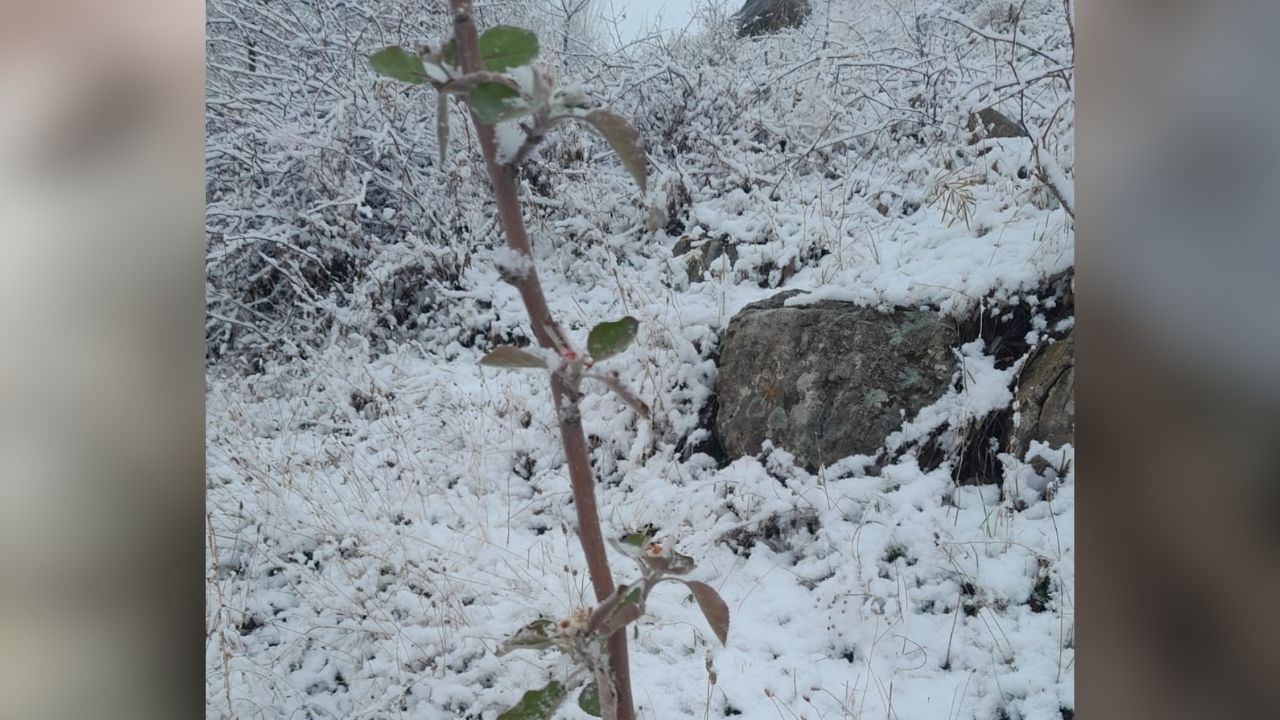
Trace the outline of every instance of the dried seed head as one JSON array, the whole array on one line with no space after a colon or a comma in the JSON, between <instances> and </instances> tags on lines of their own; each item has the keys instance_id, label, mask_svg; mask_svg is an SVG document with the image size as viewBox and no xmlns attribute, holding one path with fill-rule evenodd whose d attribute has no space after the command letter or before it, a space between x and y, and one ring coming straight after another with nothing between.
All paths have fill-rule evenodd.
<instances>
[{"instance_id":1,"label":"dried seed head","mask_svg":"<svg viewBox=\"0 0 1280 720\"><path fill-rule=\"evenodd\" d=\"M669 557L671 553L671 548L662 542L654 541L646 545L645 554L654 558L662 558Z\"/></svg>"},{"instance_id":2,"label":"dried seed head","mask_svg":"<svg viewBox=\"0 0 1280 720\"><path fill-rule=\"evenodd\" d=\"M567 637L574 637L585 631L588 626L592 612L592 608L580 608L574 610L569 616L558 621L557 627L561 635Z\"/></svg>"}]
</instances>

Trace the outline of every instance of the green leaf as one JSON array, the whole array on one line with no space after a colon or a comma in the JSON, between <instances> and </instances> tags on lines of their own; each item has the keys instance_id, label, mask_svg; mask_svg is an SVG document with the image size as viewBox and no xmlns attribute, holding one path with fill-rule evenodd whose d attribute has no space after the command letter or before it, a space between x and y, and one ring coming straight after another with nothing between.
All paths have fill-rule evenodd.
<instances>
[{"instance_id":1,"label":"green leaf","mask_svg":"<svg viewBox=\"0 0 1280 720\"><path fill-rule=\"evenodd\" d=\"M622 555L632 558L639 558L642 552L639 547L635 547L627 543L610 538L608 541L610 545Z\"/></svg>"},{"instance_id":2,"label":"green leaf","mask_svg":"<svg viewBox=\"0 0 1280 720\"><path fill-rule=\"evenodd\" d=\"M540 357L534 354L516 347L504 345L496 348L480 360L481 365L506 368L529 368L544 369L548 367L547 363Z\"/></svg>"},{"instance_id":3,"label":"green leaf","mask_svg":"<svg viewBox=\"0 0 1280 720\"><path fill-rule=\"evenodd\" d=\"M622 541L638 547L642 547L658 534L659 528L651 523L647 523L642 526L631 530L626 534L622 536Z\"/></svg>"},{"instance_id":4,"label":"green leaf","mask_svg":"<svg viewBox=\"0 0 1280 720\"><path fill-rule=\"evenodd\" d=\"M540 649L548 647L554 644L554 633L556 625L554 621L546 619L540 619L532 622L523 627L500 645L496 654L502 656L514 649Z\"/></svg>"},{"instance_id":5,"label":"green leaf","mask_svg":"<svg viewBox=\"0 0 1280 720\"><path fill-rule=\"evenodd\" d=\"M469 97L471 108L482 123L490 124L523 116L532 111L529 105L524 101L519 92L503 84L495 82L484 82L476 85L471 91Z\"/></svg>"},{"instance_id":6,"label":"green leaf","mask_svg":"<svg viewBox=\"0 0 1280 720\"><path fill-rule=\"evenodd\" d=\"M703 614L722 645L727 643L727 635L729 627L729 611L726 604L716 591L707 584L697 581L684 581L692 592Z\"/></svg>"},{"instance_id":7,"label":"green leaf","mask_svg":"<svg viewBox=\"0 0 1280 720\"><path fill-rule=\"evenodd\" d=\"M441 60L447 64L456 67L458 66L457 45L455 39L451 39L444 44L441 50Z\"/></svg>"},{"instance_id":8,"label":"green leaf","mask_svg":"<svg viewBox=\"0 0 1280 720\"><path fill-rule=\"evenodd\" d=\"M622 116L607 109L596 109L587 113L583 119L598 131L609 143L642 192L647 190L647 170L646 157L638 130Z\"/></svg>"},{"instance_id":9,"label":"green leaf","mask_svg":"<svg viewBox=\"0 0 1280 720\"><path fill-rule=\"evenodd\" d=\"M645 526L625 534L618 538L609 538L608 542L619 553L634 559L639 559L650 541L656 536L658 529L650 523Z\"/></svg>"},{"instance_id":10,"label":"green leaf","mask_svg":"<svg viewBox=\"0 0 1280 720\"><path fill-rule=\"evenodd\" d=\"M550 720L556 711L566 698L567 690L561 683L553 680L546 686L538 690L530 690L525 692L520 700L516 705L499 715L497 720Z\"/></svg>"},{"instance_id":11,"label":"green leaf","mask_svg":"<svg viewBox=\"0 0 1280 720\"><path fill-rule=\"evenodd\" d=\"M626 349L634 339L638 329L639 321L633 317L627 316L617 321L600 323L593 327L588 336L588 351L594 360L602 360L612 356Z\"/></svg>"},{"instance_id":12,"label":"green leaf","mask_svg":"<svg viewBox=\"0 0 1280 720\"><path fill-rule=\"evenodd\" d=\"M498 25L488 29L479 37L479 46L482 66L486 71L499 72L511 67L526 65L536 57L539 50L538 39L533 32L512 26Z\"/></svg>"},{"instance_id":13,"label":"green leaf","mask_svg":"<svg viewBox=\"0 0 1280 720\"><path fill-rule=\"evenodd\" d=\"M375 72L381 75L406 82L420 84L427 82L428 77L421 59L417 54L398 46L391 46L377 52L370 56L369 60L370 66Z\"/></svg>"},{"instance_id":14,"label":"green leaf","mask_svg":"<svg viewBox=\"0 0 1280 720\"><path fill-rule=\"evenodd\" d=\"M578 702L578 706L589 715L593 717L602 717L602 712L598 684L594 681L584 687L579 695Z\"/></svg>"},{"instance_id":15,"label":"green leaf","mask_svg":"<svg viewBox=\"0 0 1280 720\"><path fill-rule=\"evenodd\" d=\"M652 539L656 534L657 530L651 523L634 531L623 535L620 539L621 542L639 549L643 549Z\"/></svg>"}]
</instances>

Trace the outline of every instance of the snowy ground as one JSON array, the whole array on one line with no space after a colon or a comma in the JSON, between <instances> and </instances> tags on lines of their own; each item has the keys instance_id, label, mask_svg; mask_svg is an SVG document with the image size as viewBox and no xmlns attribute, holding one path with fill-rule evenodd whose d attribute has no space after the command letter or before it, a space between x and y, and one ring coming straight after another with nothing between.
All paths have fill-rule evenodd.
<instances>
[{"instance_id":1,"label":"snowy ground","mask_svg":"<svg viewBox=\"0 0 1280 720\"><path fill-rule=\"evenodd\" d=\"M334 352L313 375L273 387L249 381L214 385L209 399L210 511L215 549L209 599L218 633L208 648L211 706L244 717L489 717L563 666L525 651L499 660L492 651L504 637L538 615L561 617L590 599L542 377L493 375L468 361L442 363L409 354L363 363ZM588 404L589 433L612 433L623 446L600 494L605 527L614 534L652 523L677 539L679 550L700 559L696 577L714 584L732 608L729 647L719 647L686 595L670 586L658 591L632 645L637 693L643 717L882 717L1000 717L1054 718L1073 705L1074 476L1069 449L1055 459L1067 472L1045 500L1027 468L1010 468L1029 504L1021 511L998 501L999 487L955 487L945 468L922 474L911 460L867 478L858 459L845 460L816 477L794 467L782 451L718 468L703 455L682 464L608 396ZM773 523L783 532L744 548L743 533ZM707 659L716 669L717 684L707 685ZM948 412L964 406L964 398L949 398ZM623 581L630 564L614 562Z\"/></svg>"},{"instance_id":2,"label":"snowy ground","mask_svg":"<svg viewBox=\"0 0 1280 720\"><path fill-rule=\"evenodd\" d=\"M596 322L631 313L642 321L637 344L611 362L653 406L654 421L642 421L612 395L591 394L583 405L607 535L652 523L700 563L693 576L717 587L733 613L728 645L721 648L686 593L673 584L658 588L631 644L636 701L644 718L1063 718L1073 709L1074 465L1072 448L1038 449L1051 467L1039 473L1019 458L1006 457L1004 486L955 486L949 464L924 473L910 455L877 471L866 457L845 458L815 476L795 467L781 449L720 468L709 456L682 452L705 432L698 415L714 386L717 335L741 306L787 288L875 305L926 305L951 314L970 312L979 297L1011 295L1072 264L1073 236L1068 215L1024 171L1031 145L1025 137L966 143L957 124L950 145L920 147L881 131L870 144L827 147L833 123L777 125L781 117L826 117L835 92L799 80L755 113L685 151L679 168L667 149L652 148L655 203L664 204L677 179L689 187L680 227L650 231L625 174L601 151L594 176L570 175L537 198L529 220L552 308L578 339ZM225 362L210 365L208 392L208 715L222 718L493 718L524 692L567 670L552 652L493 653L500 640L539 615L558 617L591 601L544 376L479 368L489 338L525 335L523 310L511 288L496 280L492 237L475 247L441 314L413 340L371 342L367 308L343 305L324 342L271 357L252 374ZM1008 404L1015 367L997 368L978 342L961 349L966 382L906 424L898 440L945 423L954 426ZM671 249L680 236L731 238L740 243L738 261L710 268L705 282L690 283ZM1050 119L1060 164L1070 166L1069 109ZM483 191L463 149L456 147L451 181ZM711 68L699 102L713 102L735 70ZM876 108L838 113L840 131L866 127ZM413 237L384 246L381 259L428 251ZM790 138L791 153L752 144L761 129ZM942 196L968 188L963 219ZM670 72L658 95L684 87ZM561 717L587 717L570 702ZM619 581L633 569L615 557ZM948 185L975 172L982 181Z\"/></svg>"}]
</instances>

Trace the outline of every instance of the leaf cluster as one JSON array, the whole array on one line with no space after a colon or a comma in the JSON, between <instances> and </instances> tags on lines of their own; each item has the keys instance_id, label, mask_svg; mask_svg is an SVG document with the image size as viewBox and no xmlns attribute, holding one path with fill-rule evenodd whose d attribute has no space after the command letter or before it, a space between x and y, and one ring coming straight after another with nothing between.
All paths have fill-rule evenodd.
<instances>
[{"instance_id":1,"label":"leaf cluster","mask_svg":"<svg viewBox=\"0 0 1280 720\"><path fill-rule=\"evenodd\" d=\"M533 621L516 632L501 645L498 651L500 655L519 649L542 649L554 647L568 654L579 663L581 672L570 679L582 681L585 675L592 678L579 694L578 706L592 716L601 717L598 682L608 680L607 663L602 649L608 637L643 616L648 596L659 583L670 581L682 583L687 587L718 640L723 644L727 643L730 616L727 605L714 588L703 582L684 578L697 566L692 557L675 551L670 542L655 539L651 529L628 534L610 542L615 550L636 562L642 576L635 584L621 584L595 608L577 611L568 617L557 622L544 618ZM566 685L554 680L540 689L526 692L519 703L498 717L510 720L542 720L550 718L568 696Z\"/></svg>"},{"instance_id":2,"label":"leaf cluster","mask_svg":"<svg viewBox=\"0 0 1280 720\"><path fill-rule=\"evenodd\" d=\"M451 40L439 47L423 46L416 52L397 46L385 47L369 57L370 67L380 75L409 84L431 84L437 91L437 130L442 164L447 153L449 130L447 99L452 94L467 103L477 122L488 125L511 120L521 120L526 139L510 162L517 164L558 124L570 120L583 123L608 142L642 192L647 190L647 170L646 157L638 130L625 118L609 109L595 106L581 91L556 89L554 77L546 67L532 64L539 52L538 36L527 30L504 24L487 29L479 38L481 71L466 73L460 68L456 41ZM532 66L533 87L524 87L510 71Z\"/></svg>"},{"instance_id":3,"label":"leaf cluster","mask_svg":"<svg viewBox=\"0 0 1280 720\"><path fill-rule=\"evenodd\" d=\"M588 378L603 384L617 395L642 417L650 418L649 406L627 387L616 370L607 370L595 366L596 361L610 358L624 351L634 340L639 328L639 321L633 317L627 316L618 320L599 323L590 330L587 340L588 354L584 356L571 347L561 347L559 355L539 350L519 348L507 345L499 346L482 358L479 364L508 369L545 369L564 377L571 388L578 392L582 378Z\"/></svg>"}]
</instances>

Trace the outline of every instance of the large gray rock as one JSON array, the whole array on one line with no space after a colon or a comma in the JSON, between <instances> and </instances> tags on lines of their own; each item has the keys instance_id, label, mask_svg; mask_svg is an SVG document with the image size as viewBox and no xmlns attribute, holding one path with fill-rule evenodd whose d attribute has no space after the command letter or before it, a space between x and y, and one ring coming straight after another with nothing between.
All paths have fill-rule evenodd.
<instances>
[{"instance_id":1,"label":"large gray rock","mask_svg":"<svg viewBox=\"0 0 1280 720\"><path fill-rule=\"evenodd\" d=\"M1074 360L1075 356L1074 329L1063 338L1038 350L1022 368L1014 394L1017 407L1017 419L1010 431L1006 449L1017 457L1024 457L1032 440L1040 440L1055 448L1074 441Z\"/></svg>"},{"instance_id":2,"label":"large gray rock","mask_svg":"<svg viewBox=\"0 0 1280 720\"><path fill-rule=\"evenodd\" d=\"M737 32L738 36L757 36L778 31L784 28L797 27L809 16L811 10L808 0L746 0L743 6L734 16L738 21Z\"/></svg>"},{"instance_id":3,"label":"large gray rock","mask_svg":"<svg viewBox=\"0 0 1280 720\"><path fill-rule=\"evenodd\" d=\"M939 399L950 385L957 363L952 351L956 341L954 323L933 312L899 309L888 313L847 303L826 301L807 306L784 307L783 300L796 294L794 290L746 307L731 320L723 338L716 388L719 405L715 429L729 459L758 453L765 438L796 456L797 462L812 470L852 454L873 454L882 446L884 439L925 406Z\"/></svg>"}]
</instances>

